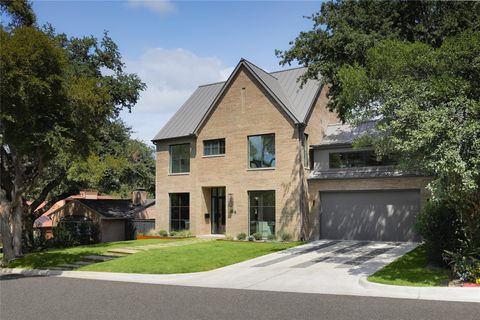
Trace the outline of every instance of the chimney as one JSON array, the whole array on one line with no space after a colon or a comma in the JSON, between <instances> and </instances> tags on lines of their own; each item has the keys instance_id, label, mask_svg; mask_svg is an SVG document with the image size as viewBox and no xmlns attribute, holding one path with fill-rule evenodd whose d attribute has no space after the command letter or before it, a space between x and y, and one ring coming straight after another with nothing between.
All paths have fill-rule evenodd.
<instances>
[{"instance_id":1,"label":"chimney","mask_svg":"<svg viewBox=\"0 0 480 320\"><path fill-rule=\"evenodd\" d=\"M146 201L147 195L146 191L144 190L136 190L132 192L132 204L135 205L144 205Z\"/></svg>"},{"instance_id":2,"label":"chimney","mask_svg":"<svg viewBox=\"0 0 480 320\"><path fill-rule=\"evenodd\" d=\"M91 189L89 190L82 190L80 193L81 196L86 199L98 199L98 191L96 190Z\"/></svg>"}]
</instances>

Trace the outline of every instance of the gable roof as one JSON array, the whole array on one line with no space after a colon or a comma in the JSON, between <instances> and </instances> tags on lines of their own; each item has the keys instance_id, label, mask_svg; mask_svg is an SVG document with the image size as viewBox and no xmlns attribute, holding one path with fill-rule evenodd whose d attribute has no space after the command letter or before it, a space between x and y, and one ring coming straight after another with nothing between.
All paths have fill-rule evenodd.
<instances>
[{"instance_id":1,"label":"gable roof","mask_svg":"<svg viewBox=\"0 0 480 320\"><path fill-rule=\"evenodd\" d=\"M152 141L164 140L174 138L193 136L197 135L201 127L214 107L239 71L243 67L249 71L252 75L280 106L295 124L305 123L316 98L321 88L321 81L313 80L308 80L300 89L300 83L296 80L307 70L303 67L269 73L258 67L245 59L241 59L227 81L207 85L199 86L189 98L159 132Z\"/></svg>"}]
</instances>

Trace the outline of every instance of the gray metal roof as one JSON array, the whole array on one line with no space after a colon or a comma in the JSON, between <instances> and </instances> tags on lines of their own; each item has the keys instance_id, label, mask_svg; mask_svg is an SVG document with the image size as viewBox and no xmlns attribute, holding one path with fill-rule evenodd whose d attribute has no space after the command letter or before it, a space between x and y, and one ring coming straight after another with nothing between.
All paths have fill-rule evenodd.
<instances>
[{"instance_id":1,"label":"gray metal roof","mask_svg":"<svg viewBox=\"0 0 480 320\"><path fill-rule=\"evenodd\" d=\"M375 129L376 120L366 121L355 127L348 124L334 124L328 125L326 130L325 135L321 143L317 145L313 145L312 147L324 147L338 145L346 145L351 144L354 140L363 136L368 135L375 134L376 130Z\"/></svg>"},{"instance_id":2,"label":"gray metal roof","mask_svg":"<svg viewBox=\"0 0 480 320\"><path fill-rule=\"evenodd\" d=\"M243 66L252 73L254 77L258 80L280 105L295 123L305 123L309 114L311 108L321 86L319 80L308 80L301 89L300 84L297 80L306 70L306 68L299 68L269 73L265 71L244 59L241 59L239 63L226 82L221 82L207 85L199 86L190 97L159 132L154 138L153 141L196 135L203 122L232 79L234 74Z\"/></svg>"}]
</instances>

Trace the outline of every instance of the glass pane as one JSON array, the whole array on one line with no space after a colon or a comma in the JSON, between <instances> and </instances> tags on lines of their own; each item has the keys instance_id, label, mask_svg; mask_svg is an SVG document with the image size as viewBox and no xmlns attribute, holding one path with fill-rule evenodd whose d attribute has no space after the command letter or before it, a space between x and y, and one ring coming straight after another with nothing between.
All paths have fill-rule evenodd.
<instances>
[{"instance_id":1,"label":"glass pane","mask_svg":"<svg viewBox=\"0 0 480 320\"><path fill-rule=\"evenodd\" d=\"M189 207L181 207L180 210L180 219L187 220L189 219Z\"/></svg>"},{"instance_id":2,"label":"glass pane","mask_svg":"<svg viewBox=\"0 0 480 320\"><path fill-rule=\"evenodd\" d=\"M180 204L181 202L181 206L189 206L189 194L187 193L183 193L181 194L180 195L181 199Z\"/></svg>"},{"instance_id":3,"label":"glass pane","mask_svg":"<svg viewBox=\"0 0 480 320\"><path fill-rule=\"evenodd\" d=\"M270 234L275 234L275 191L271 191L253 191L249 192L249 205L250 227L250 234L257 232L261 233L265 238Z\"/></svg>"},{"instance_id":4,"label":"glass pane","mask_svg":"<svg viewBox=\"0 0 480 320\"><path fill-rule=\"evenodd\" d=\"M170 157L171 157L170 161L171 169L170 167L172 173L182 173L189 172L190 166L190 144L182 144L180 145L174 145L170 146Z\"/></svg>"},{"instance_id":5,"label":"glass pane","mask_svg":"<svg viewBox=\"0 0 480 320\"><path fill-rule=\"evenodd\" d=\"M170 211L171 211L171 219L179 219L180 213L180 208L178 207L172 207Z\"/></svg>"},{"instance_id":6,"label":"glass pane","mask_svg":"<svg viewBox=\"0 0 480 320\"><path fill-rule=\"evenodd\" d=\"M275 167L275 138L274 134L269 134L271 135L251 136L249 138L249 160L250 168L254 168Z\"/></svg>"},{"instance_id":7,"label":"glass pane","mask_svg":"<svg viewBox=\"0 0 480 320\"><path fill-rule=\"evenodd\" d=\"M178 206L179 204L179 195L177 194L170 194L170 205L173 206Z\"/></svg>"}]
</instances>

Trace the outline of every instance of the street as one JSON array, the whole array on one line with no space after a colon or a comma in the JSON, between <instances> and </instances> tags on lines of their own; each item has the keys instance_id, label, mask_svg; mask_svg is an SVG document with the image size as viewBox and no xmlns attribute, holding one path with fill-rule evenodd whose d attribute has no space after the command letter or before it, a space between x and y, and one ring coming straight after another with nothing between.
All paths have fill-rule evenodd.
<instances>
[{"instance_id":1,"label":"street","mask_svg":"<svg viewBox=\"0 0 480 320\"><path fill-rule=\"evenodd\" d=\"M0 320L54 319L100 319L104 320L139 319L265 319L427 319L478 319L480 312L480 304L366 297L276 292L205 288L117 282L48 277L26 277L19 275L5 275L0 282Z\"/></svg>"}]
</instances>

